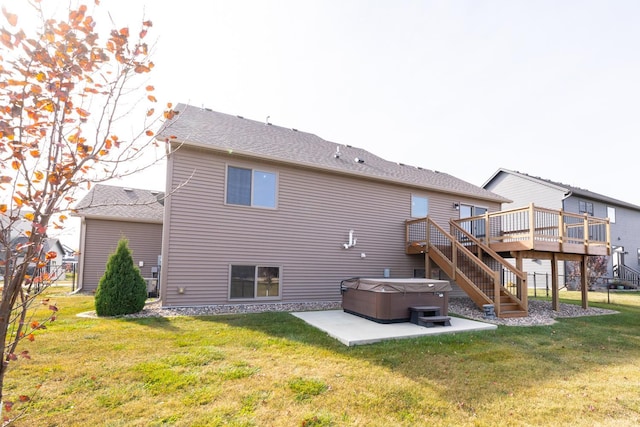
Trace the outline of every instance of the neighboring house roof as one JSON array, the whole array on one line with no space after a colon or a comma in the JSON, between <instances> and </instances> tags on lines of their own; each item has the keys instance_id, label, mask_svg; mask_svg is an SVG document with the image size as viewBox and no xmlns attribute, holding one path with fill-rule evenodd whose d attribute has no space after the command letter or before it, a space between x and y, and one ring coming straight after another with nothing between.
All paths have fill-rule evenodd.
<instances>
[{"instance_id":1,"label":"neighboring house roof","mask_svg":"<svg viewBox=\"0 0 640 427\"><path fill-rule=\"evenodd\" d=\"M587 198L618 206L636 210L640 210L640 206L635 205L584 189L530 175L516 171L500 168L483 184L483 187L488 186L498 175L502 173L514 175L558 190L564 191L566 197L574 196Z\"/></svg>"},{"instance_id":2,"label":"neighboring house roof","mask_svg":"<svg viewBox=\"0 0 640 427\"><path fill-rule=\"evenodd\" d=\"M187 145L210 149L226 153L314 168L330 172L370 178L436 191L469 196L502 203L510 200L477 186L445 173L388 161L360 148L329 142L313 134L234 116L183 104L178 104L175 110L179 112L174 119L164 124L158 134L159 139L171 138L175 141ZM435 162L437 158L429 158Z\"/></svg>"},{"instance_id":3,"label":"neighboring house roof","mask_svg":"<svg viewBox=\"0 0 640 427\"><path fill-rule=\"evenodd\" d=\"M58 239L52 238L44 238L43 241L43 248L44 252L54 251L64 255L64 250L62 245ZM15 248L17 246L21 244L23 245L29 242L29 238L25 236L21 236L14 238L11 242L11 246Z\"/></svg>"},{"instance_id":4,"label":"neighboring house roof","mask_svg":"<svg viewBox=\"0 0 640 427\"><path fill-rule=\"evenodd\" d=\"M72 255L77 251L67 245L63 244L62 245L63 249L65 254L70 255Z\"/></svg>"},{"instance_id":5,"label":"neighboring house roof","mask_svg":"<svg viewBox=\"0 0 640 427\"><path fill-rule=\"evenodd\" d=\"M164 193L156 191L97 184L89 192L78 204L75 208L74 215L82 217L99 219L122 220L141 222L153 222L162 223L164 206L163 201Z\"/></svg>"}]
</instances>

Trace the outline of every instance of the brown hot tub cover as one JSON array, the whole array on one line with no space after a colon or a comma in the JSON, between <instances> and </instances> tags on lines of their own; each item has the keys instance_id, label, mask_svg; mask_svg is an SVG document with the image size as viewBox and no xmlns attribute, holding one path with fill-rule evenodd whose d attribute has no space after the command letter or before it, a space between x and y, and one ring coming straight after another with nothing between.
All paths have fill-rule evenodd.
<instances>
[{"instance_id":1,"label":"brown hot tub cover","mask_svg":"<svg viewBox=\"0 0 640 427\"><path fill-rule=\"evenodd\" d=\"M342 280L342 287L345 288L357 289L374 292L400 292L404 293L423 292L447 292L452 290L450 282L443 280L436 280L420 278L392 279L390 278L354 278Z\"/></svg>"},{"instance_id":2,"label":"brown hot tub cover","mask_svg":"<svg viewBox=\"0 0 640 427\"><path fill-rule=\"evenodd\" d=\"M382 323L405 322L410 320L409 306L440 306L440 314L445 316L448 312L448 292L452 290L449 281L417 278L400 279L380 278L354 278L341 281L342 305L344 311Z\"/></svg>"}]
</instances>

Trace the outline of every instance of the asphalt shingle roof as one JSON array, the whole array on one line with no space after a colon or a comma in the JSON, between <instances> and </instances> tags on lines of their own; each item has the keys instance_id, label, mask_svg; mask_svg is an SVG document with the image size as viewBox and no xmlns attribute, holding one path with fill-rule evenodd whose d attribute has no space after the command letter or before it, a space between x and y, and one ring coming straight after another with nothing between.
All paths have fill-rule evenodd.
<instances>
[{"instance_id":1,"label":"asphalt shingle roof","mask_svg":"<svg viewBox=\"0 0 640 427\"><path fill-rule=\"evenodd\" d=\"M443 192L469 196L499 202L506 202L510 200L489 191L448 174L423 168L406 165L385 160L363 149L327 141L313 134L256 121L183 104L178 104L175 109L179 112L174 119L164 124L158 133L158 139L174 137L175 142L246 156L302 166L322 169L329 172L349 174Z\"/></svg>"},{"instance_id":2,"label":"asphalt shingle roof","mask_svg":"<svg viewBox=\"0 0 640 427\"><path fill-rule=\"evenodd\" d=\"M163 199L164 193L155 191L114 186L101 184L96 184L77 205L75 209L77 216L82 216L100 218L115 218L127 220L158 222L162 222L163 218Z\"/></svg>"}]
</instances>

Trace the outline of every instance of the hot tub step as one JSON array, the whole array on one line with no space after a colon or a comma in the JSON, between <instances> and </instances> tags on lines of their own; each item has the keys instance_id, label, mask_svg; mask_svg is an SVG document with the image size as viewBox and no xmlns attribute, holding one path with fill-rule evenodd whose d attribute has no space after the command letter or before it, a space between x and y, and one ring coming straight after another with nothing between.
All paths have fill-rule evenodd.
<instances>
[{"instance_id":1,"label":"hot tub step","mask_svg":"<svg viewBox=\"0 0 640 427\"><path fill-rule=\"evenodd\" d=\"M426 327L443 326L451 326L450 321L450 316L423 316L418 318L418 325Z\"/></svg>"},{"instance_id":2,"label":"hot tub step","mask_svg":"<svg viewBox=\"0 0 640 427\"><path fill-rule=\"evenodd\" d=\"M418 325L418 319L423 316L425 317L440 316L440 312L441 308L438 306L409 306L410 316L410 322Z\"/></svg>"}]
</instances>

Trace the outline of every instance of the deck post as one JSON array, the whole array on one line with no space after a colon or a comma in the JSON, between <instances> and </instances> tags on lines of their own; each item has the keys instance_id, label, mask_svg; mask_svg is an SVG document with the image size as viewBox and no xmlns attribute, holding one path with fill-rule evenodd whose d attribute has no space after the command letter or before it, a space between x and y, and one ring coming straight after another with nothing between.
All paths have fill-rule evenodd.
<instances>
[{"instance_id":1,"label":"deck post","mask_svg":"<svg viewBox=\"0 0 640 427\"><path fill-rule=\"evenodd\" d=\"M431 263L429 253L428 251L425 251L425 278L431 279L432 278Z\"/></svg>"},{"instance_id":2,"label":"deck post","mask_svg":"<svg viewBox=\"0 0 640 427\"><path fill-rule=\"evenodd\" d=\"M559 297L558 274L558 258L556 253L553 253L551 262L552 296L552 309L555 311L559 311Z\"/></svg>"},{"instance_id":3,"label":"deck post","mask_svg":"<svg viewBox=\"0 0 640 427\"><path fill-rule=\"evenodd\" d=\"M582 253L588 254L589 252L589 218L587 213L584 213L583 227L584 247L584 252Z\"/></svg>"},{"instance_id":4,"label":"deck post","mask_svg":"<svg viewBox=\"0 0 640 427\"><path fill-rule=\"evenodd\" d=\"M410 245L410 238L409 227L410 229L409 221L407 220L405 220L405 245L407 249L407 252Z\"/></svg>"},{"instance_id":5,"label":"deck post","mask_svg":"<svg viewBox=\"0 0 640 427\"><path fill-rule=\"evenodd\" d=\"M425 222L425 244L424 248L425 258L425 274L426 278L432 278L431 263L429 254L430 236L430 224L426 216L424 220Z\"/></svg>"},{"instance_id":6,"label":"deck post","mask_svg":"<svg viewBox=\"0 0 640 427\"><path fill-rule=\"evenodd\" d=\"M493 300L494 304L494 311L497 317L501 317L501 284L500 279L501 281L500 273L496 271L494 274L493 282L494 286L494 296Z\"/></svg>"},{"instance_id":7,"label":"deck post","mask_svg":"<svg viewBox=\"0 0 640 427\"><path fill-rule=\"evenodd\" d=\"M528 296L527 279L524 280L519 277L517 279L517 283L520 293L519 297L523 306L524 310L528 313ZM519 271L523 271L523 257L521 252L518 252L516 259L516 267Z\"/></svg>"},{"instance_id":8,"label":"deck post","mask_svg":"<svg viewBox=\"0 0 640 427\"><path fill-rule=\"evenodd\" d=\"M580 265L581 269L581 289L582 309L588 309L588 274L587 255L583 255Z\"/></svg>"},{"instance_id":9,"label":"deck post","mask_svg":"<svg viewBox=\"0 0 640 427\"><path fill-rule=\"evenodd\" d=\"M529 209L529 245L530 243L529 249L534 249L535 247L535 210L534 203L531 203Z\"/></svg>"},{"instance_id":10,"label":"deck post","mask_svg":"<svg viewBox=\"0 0 640 427\"><path fill-rule=\"evenodd\" d=\"M425 253L428 253L429 249L430 241L430 223L428 217L425 217L424 221L425 223L425 248L424 246Z\"/></svg>"},{"instance_id":11,"label":"deck post","mask_svg":"<svg viewBox=\"0 0 640 427\"><path fill-rule=\"evenodd\" d=\"M558 229L559 247L561 252L565 251L564 250L565 236L565 230L564 215L562 210L559 211Z\"/></svg>"},{"instance_id":12,"label":"deck post","mask_svg":"<svg viewBox=\"0 0 640 427\"><path fill-rule=\"evenodd\" d=\"M608 218L606 218L606 233L607 255L611 255L611 244L610 225L610 219Z\"/></svg>"},{"instance_id":13,"label":"deck post","mask_svg":"<svg viewBox=\"0 0 640 427\"><path fill-rule=\"evenodd\" d=\"M485 216L485 234L483 238L483 241L487 246L490 245L490 240L491 242L490 235L491 237L490 231L491 233L490 227L489 212L487 211L484 216Z\"/></svg>"}]
</instances>

